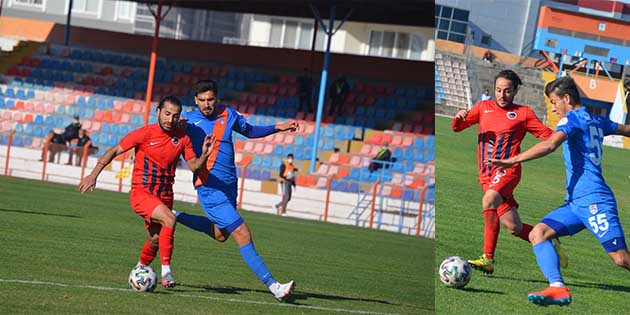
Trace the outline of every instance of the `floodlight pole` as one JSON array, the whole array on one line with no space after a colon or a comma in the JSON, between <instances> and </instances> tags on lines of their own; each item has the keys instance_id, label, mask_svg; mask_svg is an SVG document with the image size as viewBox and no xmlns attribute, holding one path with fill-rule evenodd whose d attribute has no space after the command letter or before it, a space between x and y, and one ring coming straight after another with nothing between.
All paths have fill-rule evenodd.
<instances>
[{"instance_id":1,"label":"floodlight pole","mask_svg":"<svg viewBox=\"0 0 630 315\"><path fill-rule=\"evenodd\" d=\"M64 45L67 46L69 45L69 41L71 24L71 16L73 5L73 0L70 0L69 3L65 28L64 41Z\"/></svg>"},{"instance_id":2,"label":"floodlight pole","mask_svg":"<svg viewBox=\"0 0 630 315\"><path fill-rule=\"evenodd\" d=\"M311 4L311 9L314 15L327 36L326 48L324 58L324 63L321 76L317 110L316 113L316 120L314 138L312 149L310 168L310 173L314 173L315 171L318 147L320 131L320 127L325 99L325 95L327 84L327 80L330 55L330 49L332 37L350 16L353 10L350 10L342 20L336 29L334 27L334 23L336 7L335 3L331 3L329 18L329 23L328 27L325 26L316 8Z\"/></svg>"},{"instance_id":3,"label":"floodlight pole","mask_svg":"<svg viewBox=\"0 0 630 315\"><path fill-rule=\"evenodd\" d=\"M159 31L161 22L168 14L172 7L172 3L162 16L162 0L158 0L158 4L157 13L153 12L153 11L147 2L147 6L154 17L156 22L155 31L152 44L152 48L150 61L148 78L147 83L147 87L145 100L144 119L144 126L148 125L149 119L149 115L151 108L152 92L154 83L155 67L157 57L157 53L159 37Z\"/></svg>"}]
</instances>

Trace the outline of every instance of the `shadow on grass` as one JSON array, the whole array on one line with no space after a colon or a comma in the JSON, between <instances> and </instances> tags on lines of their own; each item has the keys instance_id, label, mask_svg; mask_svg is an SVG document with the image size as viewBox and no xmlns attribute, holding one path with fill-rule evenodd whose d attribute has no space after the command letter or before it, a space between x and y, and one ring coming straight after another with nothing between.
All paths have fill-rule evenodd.
<instances>
[{"instance_id":1,"label":"shadow on grass","mask_svg":"<svg viewBox=\"0 0 630 315\"><path fill-rule=\"evenodd\" d=\"M68 214L62 214L50 213L34 211L25 210L9 209L4 209L0 208L0 212L20 213L21 214L41 215L50 216L55 216L73 218L81 218L81 216L74 215Z\"/></svg>"},{"instance_id":2,"label":"shadow on grass","mask_svg":"<svg viewBox=\"0 0 630 315\"><path fill-rule=\"evenodd\" d=\"M500 291L487 290L483 289L471 288L467 288L465 287L461 289L460 290L468 292L477 293L496 294L505 294L504 292Z\"/></svg>"},{"instance_id":3,"label":"shadow on grass","mask_svg":"<svg viewBox=\"0 0 630 315\"><path fill-rule=\"evenodd\" d=\"M344 301L352 301L376 303L381 304L397 306L401 306L399 304L395 304L384 300L361 298L350 297L304 292L297 289L289 299L284 302L300 305L307 305L300 302L302 302L311 299L333 300ZM271 295L268 290L262 290L245 288L235 287L216 287L205 285L182 284L178 284L176 291L183 292L190 292L193 290L181 290L182 287L195 288L222 294L240 294L244 292L253 292ZM198 292L196 289L194 292Z\"/></svg>"},{"instance_id":4,"label":"shadow on grass","mask_svg":"<svg viewBox=\"0 0 630 315\"><path fill-rule=\"evenodd\" d=\"M610 291L625 292L630 292L630 286L620 285L613 285L602 283L575 282L566 282L567 287L577 287L597 289ZM549 283L545 280L533 279L519 278L499 276L492 276L487 279L495 278L496 279L518 281L536 283L547 285Z\"/></svg>"}]
</instances>

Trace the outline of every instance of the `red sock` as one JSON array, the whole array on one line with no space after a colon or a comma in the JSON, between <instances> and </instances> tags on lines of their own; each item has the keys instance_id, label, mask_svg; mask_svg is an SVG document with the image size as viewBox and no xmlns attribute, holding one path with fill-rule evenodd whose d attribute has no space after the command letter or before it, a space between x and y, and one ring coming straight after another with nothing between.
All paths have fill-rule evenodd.
<instances>
[{"instance_id":1,"label":"red sock","mask_svg":"<svg viewBox=\"0 0 630 315\"><path fill-rule=\"evenodd\" d=\"M144 265L148 265L153 261L156 256L158 248L151 247L148 239L144 244L141 254L139 262Z\"/></svg>"},{"instance_id":2,"label":"red sock","mask_svg":"<svg viewBox=\"0 0 630 315\"><path fill-rule=\"evenodd\" d=\"M523 223L522 225L522 229L518 236L522 239L528 242L530 242L528 234L532 231L533 227L531 225Z\"/></svg>"},{"instance_id":3,"label":"red sock","mask_svg":"<svg viewBox=\"0 0 630 315\"><path fill-rule=\"evenodd\" d=\"M484 252L489 259L493 259L498 240L500 230L499 217L498 219L497 209L493 208L483 209L484 221Z\"/></svg>"},{"instance_id":4,"label":"red sock","mask_svg":"<svg viewBox=\"0 0 630 315\"><path fill-rule=\"evenodd\" d=\"M162 226L159 237L159 244L160 258L162 265L170 265L171 255L172 257L173 246L174 232L174 228L165 226Z\"/></svg>"}]
</instances>

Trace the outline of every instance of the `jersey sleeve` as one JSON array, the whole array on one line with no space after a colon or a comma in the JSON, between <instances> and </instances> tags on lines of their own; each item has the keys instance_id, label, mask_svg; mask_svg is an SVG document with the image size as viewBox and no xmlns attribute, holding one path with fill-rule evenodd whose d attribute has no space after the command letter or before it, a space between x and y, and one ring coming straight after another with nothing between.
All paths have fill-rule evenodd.
<instances>
[{"instance_id":1,"label":"jersey sleeve","mask_svg":"<svg viewBox=\"0 0 630 315\"><path fill-rule=\"evenodd\" d=\"M612 121L605 117L601 117L600 120L600 124L602 128L603 132L605 136L615 134L618 128L618 123Z\"/></svg>"},{"instance_id":2,"label":"jersey sleeve","mask_svg":"<svg viewBox=\"0 0 630 315\"><path fill-rule=\"evenodd\" d=\"M126 151L139 145L144 142L143 141L145 137L146 133L146 131L145 133L146 128L141 128L133 131L122 138L119 144L123 151Z\"/></svg>"},{"instance_id":3,"label":"jersey sleeve","mask_svg":"<svg viewBox=\"0 0 630 315\"><path fill-rule=\"evenodd\" d=\"M566 117L561 118L558 123L556 128L556 132L563 132L567 137L568 138L572 136L576 131L580 129L579 123L579 119L578 119L573 111L571 111L564 116Z\"/></svg>"},{"instance_id":4,"label":"jersey sleeve","mask_svg":"<svg viewBox=\"0 0 630 315\"><path fill-rule=\"evenodd\" d=\"M478 103L470 109L467 116L463 119L453 118L452 123L452 131L458 132L463 130L479 122L481 102Z\"/></svg>"},{"instance_id":5,"label":"jersey sleeve","mask_svg":"<svg viewBox=\"0 0 630 315\"><path fill-rule=\"evenodd\" d=\"M527 119L525 125L526 130L537 138L542 140L546 140L552 136L553 131L542 123L531 108L527 108Z\"/></svg>"},{"instance_id":6,"label":"jersey sleeve","mask_svg":"<svg viewBox=\"0 0 630 315\"><path fill-rule=\"evenodd\" d=\"M189 137L187 135L185 138L184 136L183 150L182 154L184 158L185 161L189 161L191 159L197 157Z\"/></svg>"}]
</instances>

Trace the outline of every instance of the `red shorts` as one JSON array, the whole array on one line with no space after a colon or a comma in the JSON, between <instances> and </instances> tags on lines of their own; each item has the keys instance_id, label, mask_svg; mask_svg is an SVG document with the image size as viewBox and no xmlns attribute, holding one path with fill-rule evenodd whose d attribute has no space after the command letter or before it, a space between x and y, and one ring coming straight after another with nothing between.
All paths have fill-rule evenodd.
<instances>
[{"instance_id":1,"label":"red shorts","mask_svg":"<svg viewBox=\"0 0 630 315\"><path fill-rule=\"evenodd\" d=\"M163 199L143 190L137 189L132 189L130 193L130 203L133 210L140 216L144 218L145 222L145 229L148 229L151 223L151 216L154 209L158 206L162 204L166 206L170 209L172 209L173 203L173 199Z\"/></svg>"},{"instance_id":2,"label":"red shorts","mask_svg":"<svg viewBox=\"0 0 630 315\"><path fill-rule=\"evenodd\" d=\"M486 180L481 182L482 189L484 193L489 190L497 191L505 200L497 209L499 217L503 215L513 207L518 207L518 204L514 198L513 193L520 181L521 177L520 172L514 171L511 169L498 169L493 172L491 177Z\"/></svg>"}]
</instances>

